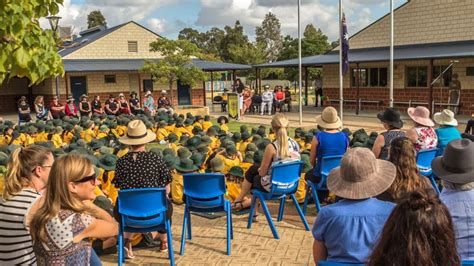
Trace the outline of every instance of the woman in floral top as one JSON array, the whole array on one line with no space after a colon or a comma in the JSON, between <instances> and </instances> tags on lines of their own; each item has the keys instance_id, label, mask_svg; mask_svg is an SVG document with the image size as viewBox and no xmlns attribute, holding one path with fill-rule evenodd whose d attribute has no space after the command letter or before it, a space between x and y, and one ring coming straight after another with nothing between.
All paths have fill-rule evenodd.
<instances>
[{"instance_id":1,"label":"woman in floral top","mask_svg":"<svg viewBox=\"0 0 474 266\"><path fill-rule=\"evenodd\" d=\"M435 130L433 129L434 123L430 118L430 112L427 108L422 106L419 106L415 108L408 108L407 113L414 123L414 127L407 131L406 136L414 142L414 146L417 152L421 150L425 150L437 148L438 140Z\"/></svg>"}]
</instances>

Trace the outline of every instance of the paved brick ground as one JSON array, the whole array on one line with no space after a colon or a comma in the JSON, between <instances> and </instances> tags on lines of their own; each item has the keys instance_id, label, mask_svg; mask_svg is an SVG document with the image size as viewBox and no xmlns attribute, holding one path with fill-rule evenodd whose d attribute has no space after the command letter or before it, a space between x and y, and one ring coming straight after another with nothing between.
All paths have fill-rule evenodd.
<instances>
[{"instance_id":1,"label":"paved brick ground","mask_svg":"<svg viewBox=\"0 0 474 266\"><path fill-rule=\"evenodd\" d=\"M274 219L278 231L280 235L280 240L275 240L263 214L259 215L258 222L253 224L252 230L246 228L248 215L233 215L234 237L232 244L231 256L226 256L226 230L224 217L210 220L194 215L192 217L193 239L186 242L186 248L184 256L179 256L179 252L183 213L183 206L175 206L174 210L172 227L175 261L177 265L308 265L312 264L312 237L311 232L305 230L303 224L296 221L300 218L294 216L294 211L289 210L294 207L288 203L284 211L290 214L284 217L283 222L278 222ZM133 250L136 256L133 260L127 260L126 265L164 265L169 264L167 253L162 253L154 249ZM101 256L104 265L117 265L117 259L116 255ZM314 216L306 216L311 227L314 220ZM274 218L277 213L273 210Z\"/></svg>"}]
</instances>

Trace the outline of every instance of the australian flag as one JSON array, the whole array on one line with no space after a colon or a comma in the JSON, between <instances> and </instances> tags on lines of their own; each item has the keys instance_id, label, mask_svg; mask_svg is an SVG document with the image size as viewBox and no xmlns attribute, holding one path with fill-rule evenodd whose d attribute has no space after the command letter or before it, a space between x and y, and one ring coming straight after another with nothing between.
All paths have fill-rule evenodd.
<instances>
[{"instance_id":1,"label":"australian flag","mask_svg":"<svg viewBox=\"0 0 474 266\"><path fill-rule=\"evenodd\" d=\"M349 48L349 38L348 34L346 20L345 15L343 12L342 21L342 35L340 39L341 40L342 54L342 66L343 72L342 70L343 75L347 74L347 73L349 69L349 60L348 56Z\"/></svg>"}]
</instances>

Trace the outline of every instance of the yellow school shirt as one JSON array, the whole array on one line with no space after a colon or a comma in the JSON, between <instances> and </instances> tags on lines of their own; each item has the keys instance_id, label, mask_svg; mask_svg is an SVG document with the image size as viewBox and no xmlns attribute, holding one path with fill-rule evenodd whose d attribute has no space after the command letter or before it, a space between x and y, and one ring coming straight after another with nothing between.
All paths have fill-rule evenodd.
<instances>
[{"instance_id":1,"label":"yellow school shirt","mask_svg":"<svg viewBox=\"0 0 474 266\"><path fill-rule=\"evenodd\" d=\"M127 126L121 125L119 127L118 125L116 130L119 135L120 136L124 136L127 130Z\"/></svg>"},{"instance_id":2,"label":"yellow school shirt","mask_svg":"<svg viewBox=\"0 0 474 266\"><path fill-rule=\"evenodd\" d=\"M23 133L20 133L20 134L19 138L22 144L25 145L26 145L27 134Z\"/></svg>"},{"instance_id":3,"label":"yellow school shirt","mask_svg":"<svg viewBox=\"0 0 474 266\"><path fill-rule=\"evenodd\" d=\"M4 145L9 145L12 137L11 135L4 135L3 137L3 141Z\"/></svg>"},{"instance_id":4,"label":"yellow school shirt","mask_svg":"<svg viewBox=\"0 0 474 266\"><path fill-rule=\"evenodd\" d=\"M298 139L296 140L295 140L298 144L300 147L304 147L305 143L304 139Z\"/></svg>"},{"instance_id":5,"label":"yellow school shirt","mask_svg":"<svg viewBox=\"0 0 474 266\"><path fill-rule=\"evenodd\" d=\"M165 126L165 129L170 133L174 132L175 128L175 125L167 125L169 126Z\"/></svg>"},{"instance_id":6,"label":"yellow school shirt","mask_svg":"<svg viewBox=\"0 0 474 266\"><path fill-rule=\"evenodd\" d=\"M81 131L81 135L82 139L88 143L90 143L94 138L95 140L96 136L95 132L91 129L88 129L86 130L82 132Z\"/></svg>"},{"instance_id":7,"label":"yellow school shirt","mask_svg":"<svg viewBox=\"0 0 474 266\"><path fill-rule=\"evenodd\" d=\"M248 162L242 162L240 165L240 166L243 170L244 172L244 176L248 170L253 164Z\"/></svg>"},{"instance_id":8,"label":"yellow school shirt","mask_svg":"<svg viewBox=\"0 0 474 266\"><path fill-rule=\"evenodd\" d=\"M201 123L197 122L196 121L193 125L193 127L197 127L201 129L203 129L203 127Z\"/></svg>"},{"instance_id":9,"label":"yellow school shirt","mask_svg":"<svg viewBox=\"0 0 474 266\"><path fill-rule=\"evenodd\" d=\"M129 152L129 148L127 147L123 149L122 149L117 152L117 157L121 158L122 157L128 153Z\"/></svg>"},{"instance_id":10,"label":"yellow school shirt","mask_svg":"<svg viewBox=\"0 0 474 266\"><path fill-rule=\"evenodd\" d=\"M248 139L247 141L241 141L239 147L238 151L243 155L244 155L248 144L251 143Z\"/></svg>"},{"instance_id":11,"label":"yellow school shirt","mask_svg":"<svg viewBox=\"0 0 474 266\"><path fill-rule=\"evenodd\" d=\"M221 131L222 130L227 134L229 130L228 126L226 125L228 124L221 124L220 127Z\"/></svg>"},{"instance_id":12,"label":"yellow school shirt","mask_svg":"<svg viewBox=\"0 0 474 266\"><path fill-rule=\"evenodd\" d=\"M188 132L188 133L191 137L193 134L192 135L192 131L194 127L195 126L189 125L191 126L186 126L185 128Z\"/></svg>"},{"instance_id":13,"label":"yellow school shirt","mask_svg":"<svg viewBox=\"0 0 474 266\"><path fill-rule=\"evenodd\" d=\"M74 133L72 132L65 132L63 135L63 142L69 144L70 144L74 136Z\"/></svg>"},{"instance_id":14,"label":"yellow school shirt","mask_svg":"<svg viewBox=\"0 0 474 266\"><path fill-rule=\"evenodd\" d=\"M11 141L11 137L9 143L11 142L11 144L16 145L23 145L23 142L20 138L21 137L16 138L15 140Z\"/></svg>"},{"instance_id":15,"label":"yellow school shirt","mask_svg":"<svg viewBox=\"0 0 474 266\"><path fill-rule=\"evenodd\" d=\"M115 176L115 171L111 171L107 172L103 171L105 172L102 175L101 185L102 189L103 190L107 193L109 198L113 200L113 205L115 205L117 200L119 188L118 190L113 184L113 180Z\"/></svg>"},{"instance_id":16,"label":"yellow school shirt","mask_svg":"<svg viewBox=\"0 0 474 266\"><path fill-rule=\"evenodd\" d=\"M211 141L211 142L209 146L209 148L213 151L215 151L219 146L219 139L215 137L210 137Z\"/></svg>"},{"instance_id":17,"label":"yellow school shirt","mask_svg":"<svg viewBox=\"0 0 474 266\"><path fill-rule=\"evenodd\" d=\"M42 132L38 133L38 134L35 140L37 141L35 142L44 142L48 141L48 133L44 132Z\"/></svg>"},{"instance_id":18,"label":"yellow school shirt","mask_svg":"<svg viewBox=\"0 0 474 266\"><path fill-rule=\"evenodd\" d=\"M271 142L275 141L276 137L274 133L269 133L271 134L268 134L267 138L271 141L273 141Z\"/></svg>"},{"instance_id":19,"label":"yellow school shirt","mask_svg":"<svg viewBox=\"0 0 474 266\"><path fill-rule=\"evenodd\" d=\"M177 204L182 204L183 202L184 189L183 186L183 176L174 170L172 173L172 181L170 186L171 192L171 197L173 202Z\"/></svg>"},{"instance_id":20,"label":"yellow school shirt","mask_svg":"<svg viewBox=\"0 0 474 266\"><path fill-rule=\"evenodd\" d=\"M236 156L235 159L230 158L221 154L217 155L216 156L216 157L221 158L224 164L224 167L222 171L223 174L228 174L229 170L234 166L239 166L241 163L240 159Z\"/></svg>"},{"instance_id":21,"label":"yellow school shirt","mask_svg":"<svg viewBox=\"0 0 474 266\"><path fill-rule=\"evenodd\" d=\"M177 144L175 143L169 143L169 148L173 149L176 153L179 148Z\"/></svg>"},{"instance_id":22,"label":"yellow school shirt","mask_svg":"<svg viewBox=\"0 0 474 266\"><path fill-rule=\"evenodd\" d=\"M55 147L56 148L61 148L63 145L63 141L60 135L58 134L53 134L51 138L51 141Z\"/></svg>"},{"instance_id":23,"label":"yellow school shirt","mask_svg":"<svg viewBox=\"0 0 474 266\"><path fill-rule=\"evenodd\" d=\"M306 191L307 185L305 178L305 173L302 173L300 178L299 181L297 190L295 194L295 196L297 200L299 203L303 203L306 195Z\"/></svg>"},{"instance_id":24,"label":"yellow school shirt","mask_svg":"<svg viewBox=\"0 0 474 266\"><path fill-rule=\"evenodd\" d=\"M108 133L104 132L99 132L96 137L98 139L100 139L108 137Z\"/></svg>"},{"instance_id":25,"label":"yellow school shirt","mask_svg":"<svg viewBox=\"0 0 474 266\"><path fill-rule=\"evenodd\" d=\"M166 139L165 138L169 136L169 132L164 128L159 128L158 130L157 128L156 134L157 138L156 136L157 141L161 141Z\"/></svg>"},{"instance_id":26,"label":"yellow school shirt","mask_svg":"<svg viewBox=\"0 0 474 266\"><path fill-rule=\"evenodd\" d=\"M234 203L235 199L237 198L241 191L241 184L234 182L226 180L226 193L225 198L226 198L232 202L230 203Z\"/></svg>"},{"instance_id":27,"label":"yellow school shirt","mask_svg":"<svg viewBox=\"0 0 474 266\"><path fill-rule=\"evenodd\" d=\"M26 135L26 139L24 145L27 146L35 143L36 140L35 137L29 136L31 135Z\"/></svg>"},{"instance_id":28,"label":"yellow school shirt","mask_svg":"<svg viewBox=\"0 0 474 266\"><path fill-rule=\"evenodd\" d=\"M202 124L202 128L205 132L206 131L211 127L213 126L213 123L210 121L204 121Z\"/></svg>"},{"instance_id":29,"label":"yellow school shirt","mask_svg":"<svg viewBox=\"0 0 474 266\"><path fill-rule=\"evenodd\" d=\"M178 139L180 139L183 134L189 134L189 132L183 127L176 127L173 132L173 133L177 135Z\"/></svg>"}]
</instances>

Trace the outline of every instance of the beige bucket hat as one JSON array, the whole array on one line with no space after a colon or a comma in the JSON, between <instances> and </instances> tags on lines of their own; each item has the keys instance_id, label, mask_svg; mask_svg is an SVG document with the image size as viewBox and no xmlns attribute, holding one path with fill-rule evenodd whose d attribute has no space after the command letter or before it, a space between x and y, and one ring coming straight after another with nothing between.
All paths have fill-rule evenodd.
<instances>
[{"instance_id":1,"label":"beige bucket hat","mask_svg":"<svg viewBox=\"0 0 474 266\"><path fill-rule=\"evenodd\" d=\"M435 113L433 117L433 119L436 123L440 125L453 126L458 126L458 121L454 118L454 114L451 110L447 109L445 109L441 112Z\"/></svg>"},{"instance_id":2,"label":"beige bucket hat","mask_svg":"<svg viewBox=\"0 0 474 266\"><path fill-rule=\"evenodd\" d=\"M393 182L396 176L396 169L395 165L388 161L376 159L372 151L366 148L359 148L348 149L341 162L341 166L334 169L329 174L327 182L328 189L333 192L338 196L347 199L364 199L376 196L387 190Z\"/></svg>"},{"instance_id":3,"label":"beige bucket hat","mask_svg":"<svg viewBox=\"0 0 474 266\"><path fill-rule=\"evenodd\" d=\"M327 107L323 110L322 114L316 117L316 123L321 127L327 129L337 129L341 127L342 125L340 118L338 117L337 110L333 107Z\"/></svg>"},{"instance_id":4,"label":"beige bucket hat","mask_svg":"<svg viewBox=\"0 0 474 266\"><path fill-rule=\"evenodd\" d=\"M133 120L128 123L127 133L124 136L119 139L120 142L126 145L142 145L150 142L156 139L156 134L148 130L147 129L144 123L140 120Z\"/></svg>"}]
</instances>

